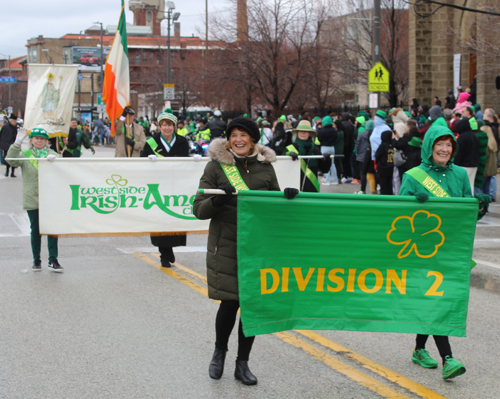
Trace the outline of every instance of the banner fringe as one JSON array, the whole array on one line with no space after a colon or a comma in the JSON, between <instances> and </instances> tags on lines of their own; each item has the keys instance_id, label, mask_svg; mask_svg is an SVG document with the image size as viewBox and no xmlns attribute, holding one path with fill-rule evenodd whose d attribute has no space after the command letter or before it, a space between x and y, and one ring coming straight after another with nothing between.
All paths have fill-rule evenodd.
<instances>
[{"instance_id":1,"label":"banner fringe","mask_svg":"<svg viewBox=\"0 0 500 399\"><path fill-rule=\"evenodd\" d=\"M110 233L92 233L70 234L42 234L40 235L60 238L80 238L103 237L132 237L155 236L165 236L188 235L195 235L208 234L208 230L202 230L198 231L189 231L167 232L148 232Z\"/></svg>"}]
</instances>

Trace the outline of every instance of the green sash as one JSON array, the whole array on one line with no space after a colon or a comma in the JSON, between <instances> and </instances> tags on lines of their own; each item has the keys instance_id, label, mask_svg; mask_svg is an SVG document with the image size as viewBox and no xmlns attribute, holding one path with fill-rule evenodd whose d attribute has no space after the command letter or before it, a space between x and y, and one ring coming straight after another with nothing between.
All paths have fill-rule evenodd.
<instances>
[{"instance_id":1,"label":"green sash","mask_svg":"<svg viewBox=\"0 0 500 399\"><path fill-rule=\"evenodd\" d=\"M412 177L425 188L433 195L437 197L450 197L450 195L427 173L421 169L416 167L406 172L406 173Z\"/></svg>"},{"instance_id":2,"label":"green sash","mask_svg":"<svg viewBox=\"0 0 500 399\"><path fill-rule=\"evenodd\" d=\"M151 137L146 140L146 141L156 156L160 157L164 157L164 156L156 152L156 147L157 149L158 145L155 139Z\"/></svg>"},{"instance_id":3,"label":"green sash","mask_svg":"<svg viewBox=\"0 0 500 399\"><path fill-rule=\"evenodd\" d=\"M36 158L30 151L26 149L27 150L23 150L23 153L29 158ZM39 169L38 160L32 160L28 161L33 165L34 168L38 170Z\"/></svg>"},{"instance_id":4,"label":"green sash","mask_svg":"<svg viewBox=\"0 0 500 399\"><path fill-rule=\"evenodd\" d=\"M315 174L309 169L307 164L305 160L301 158L301 169L302 171L311 182L318 192L320 192L320 184ZM288 147L287 145L288 152L294 152L298 154L298 150L293 145L289 145Z\"/></svg>"},{"instance_id":5,"label":"green sash","mask_svg":"<svg viewBox=\"0 0 500 399\"><path fill-rule=\"evenodd\" d=\"M230 183L235 189L239 191L242 190L249 190L249 189L243 180L241 175L235 165L220 164L228 179Z\"/></svg>"}]
</instances>

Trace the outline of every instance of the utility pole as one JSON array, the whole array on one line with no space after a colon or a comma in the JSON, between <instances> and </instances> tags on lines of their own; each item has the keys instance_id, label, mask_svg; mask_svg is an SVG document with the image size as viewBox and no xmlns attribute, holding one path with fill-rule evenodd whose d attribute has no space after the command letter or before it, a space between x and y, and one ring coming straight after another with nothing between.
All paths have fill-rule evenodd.
<instances>
[{"instance_id":1,"label":"utility pole","mask_svg":"<svg viewBox=\"0 0 500 399\"><path fill-rule=\"evenodd\" d=\"M374 0L373 15L373 63L372 67L379 62L380 62L381 58L380 48L381 42L380 32L381 22L381 0ZM377 93L378 101L378 105L380 108L380 92Z\"/></svg>"},{"instance_id":2,"label":"utility pole","mask_svg":"<svg viewBox=\"0 0 500 399\"><path fill-rule=\"evenodd\" d=\"M8 84L9 92L9 107L11 107L12 106L11 101L11 84L10 79ZM11 77L11 59L10 54L8 58L9 66L9 77Z\"/></svg>"}]
</instances>

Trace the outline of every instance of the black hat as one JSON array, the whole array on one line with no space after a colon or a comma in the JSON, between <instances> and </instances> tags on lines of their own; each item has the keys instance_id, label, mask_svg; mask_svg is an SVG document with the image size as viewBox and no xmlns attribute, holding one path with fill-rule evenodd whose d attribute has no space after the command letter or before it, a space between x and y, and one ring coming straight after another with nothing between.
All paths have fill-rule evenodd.
<instances>
[{"instance_id":1,"label":"black hat","mask_svg":"<svg viewBox=\"0 0 500 399\"><path fill-rule=\"evenodd\" d=\"M232 120L227 127L226 132L226 137L230 138L231 130L236 127L241 128L249 133L254 143L258 143L260 139L260 132L258 127L256 123L252 120L248 118L242 117L237 117Z\"/></svg>"},{"instance_id":2,"label":"black hat","mask_svg":"<svg viewBox=\"0 0 500 399\"><path fill-rule=\"evenodd\" d=\"M123 111L122 116L126 116L127 114L130 115L135 115L135 114L134 110L130 107L125 107Z\"/></svg>"},{"instance_id":3,"label":"black hat","mask_svg":"<svg viewBox=\"0 0 500 399\"><path fill-rule=\"evenodd\" d=\"M13 113L12 112L9 116L9 119L17 120L18 118L16 117L18 116Z\"/></svg>"}]
</instances>

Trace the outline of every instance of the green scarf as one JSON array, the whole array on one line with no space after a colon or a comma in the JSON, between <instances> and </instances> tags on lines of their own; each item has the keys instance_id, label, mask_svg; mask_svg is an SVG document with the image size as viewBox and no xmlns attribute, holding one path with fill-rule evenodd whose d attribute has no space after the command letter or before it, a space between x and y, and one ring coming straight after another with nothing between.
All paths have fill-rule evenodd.
<instances>
[{"instance_id":1,"label":"green scarf","mask_svg":"<svg viewBox=\"0 0 500 399\"><path fill-rule=\"evenodd\" d=\"M299 148L298 147L299 155L315 155L314 152L314 148L315 146L313 141L310 137L309 139L305 141L298 138L297 137L294 143L294 144L298 144ZM317 159L307 159L306 161L308 165L308 167L316 167L318 163L317 164Z\"/></svg>"},{"instance_id":2,"label":"green scarf","mask_svg":"<svg viewBox=\"0 0 500 399\"><path fill-rule=\"evenodd\" d=\"M44 148L41 150L39 150L34 147L32 147L33 151L34 151L37 158L46 158L48 152L46 147L42 147Z\"/></svg>"}]
</instances>

